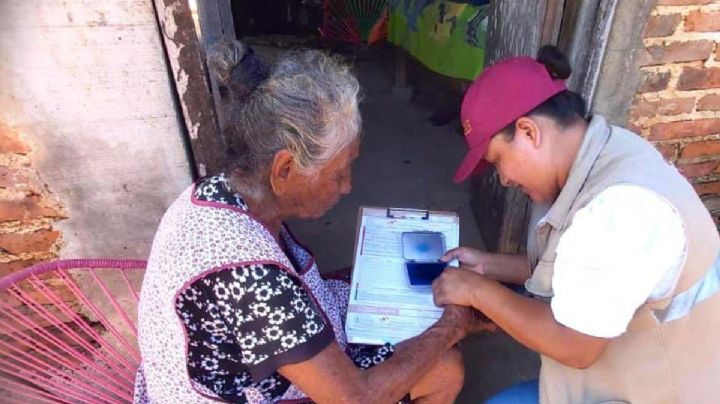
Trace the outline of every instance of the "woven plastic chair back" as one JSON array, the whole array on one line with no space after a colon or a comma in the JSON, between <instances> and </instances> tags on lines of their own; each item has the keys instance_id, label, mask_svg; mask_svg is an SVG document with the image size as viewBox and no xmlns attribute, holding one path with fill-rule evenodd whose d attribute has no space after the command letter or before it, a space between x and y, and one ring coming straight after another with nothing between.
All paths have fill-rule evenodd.
<instances>
[{"instance_id":1,"label":"woven plastic chair back","mask_svg":"<svg viewBox=\"0 0 720 404\"><path fill-rule=\"evenodd\" d=\"M39 264L0 278L0 403L126 403L132 401L135 376L140 360L137 344L136 314L139 284L147 262L136 260L66 260Z\"/></svg>"}]
</instances>

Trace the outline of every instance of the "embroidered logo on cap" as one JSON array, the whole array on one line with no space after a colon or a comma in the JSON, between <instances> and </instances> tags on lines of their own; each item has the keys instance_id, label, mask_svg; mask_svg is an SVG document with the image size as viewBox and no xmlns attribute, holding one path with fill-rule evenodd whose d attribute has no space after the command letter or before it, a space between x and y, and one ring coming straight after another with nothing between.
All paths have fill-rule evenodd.
<instances>
[{"instance_id":1,"label":"embroidered logo on cap","mask_svg":"<svg viewBox=\"0 0 720 404\"><path fill-rule=\"evenodd\" d=\"M463 122L464 134L466 137L472 130L472 128L469 120L467 119Z\"/></svg>"}]
</instances>

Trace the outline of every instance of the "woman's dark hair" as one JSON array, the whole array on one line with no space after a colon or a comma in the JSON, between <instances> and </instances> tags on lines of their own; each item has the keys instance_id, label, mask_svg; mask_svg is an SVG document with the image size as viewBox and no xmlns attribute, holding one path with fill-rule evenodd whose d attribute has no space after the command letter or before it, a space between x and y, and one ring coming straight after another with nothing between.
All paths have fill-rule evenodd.
<instances>
[{"instance_id":1,"label":"woman's dark hair","mask_svg":"<svg viewBox=\"0 0 720 404\"><path fill-rule=\"evenodd\" d=\"M230 105L245 101L259 84L266 80L270 74L270 66L260 59L253 49L239 41L220 41L213 44L208 51L208 64L211 72L216 76L222 102Z\"/></svg>"},{"instance_id":2,"label":"woman's dark hair","mask_svg":"<svg viewBox=\"0 0 720 404\"><path fill-rule=\"evenodd\" d=\"M561 128L566 128L580 121L586 121L586 103L580 95L570 90L565 90L548 99L525 115L539 115L553 119ZM543 64L554 79L566 79L571 76L572 71L569 61L563 53L555 46L549 45L545 45L540 50L538 54L537 61ZM515 120L504 128L501 132L509 141L514 137L516 122Z\"/></svg>"}]
</instances>

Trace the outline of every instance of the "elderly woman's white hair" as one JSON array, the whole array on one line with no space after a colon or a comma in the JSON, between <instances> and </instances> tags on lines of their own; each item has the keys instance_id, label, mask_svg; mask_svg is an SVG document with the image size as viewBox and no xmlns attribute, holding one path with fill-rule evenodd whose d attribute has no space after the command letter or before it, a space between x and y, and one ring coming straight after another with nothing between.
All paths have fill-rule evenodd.
<instances>
[{"instance_id":1,"label":"elderly woman's white hair","mask_svg":"<svg viewBox=\"0 0 720 404\"><path fill-rule=\"evenodd\" d=\"M260 61L251 49L238 41L222 41L209 50L209 66L220 82L221 94L226 102L224 136L228 144L229 164L227 170L232 185L240 187L249 196L264 196L268 183L268 171L275 153L283 149L289 150L302 170L311 174L360 135L361 119L358 107L359 99L359 83L347 66L338 59L316 50L296 51L285 54L276 63L269 67Z\"/></svg>"}]
</instances>

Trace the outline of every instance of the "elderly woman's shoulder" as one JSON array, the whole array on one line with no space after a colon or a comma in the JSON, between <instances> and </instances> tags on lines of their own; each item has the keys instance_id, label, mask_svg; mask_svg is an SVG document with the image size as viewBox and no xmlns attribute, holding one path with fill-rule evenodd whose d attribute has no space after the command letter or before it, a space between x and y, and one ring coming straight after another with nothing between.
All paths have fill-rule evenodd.
<instances>
[{"instance_id":1,"label":"elderly woman's shoulder","mask_svg":"<svg viewBox=\"0 0 720 404\"><path fill-rule=\"evenodd\" d=\"M223 174L202 178L196 183L194 193L194 198L198 201L209 203L224 204L233 207L242 209L244 211L248 211L248 207L241 195L232 191L229 185L227 177Z\"/></svg>"}]
</instances>

